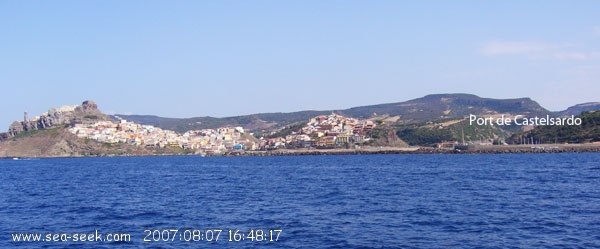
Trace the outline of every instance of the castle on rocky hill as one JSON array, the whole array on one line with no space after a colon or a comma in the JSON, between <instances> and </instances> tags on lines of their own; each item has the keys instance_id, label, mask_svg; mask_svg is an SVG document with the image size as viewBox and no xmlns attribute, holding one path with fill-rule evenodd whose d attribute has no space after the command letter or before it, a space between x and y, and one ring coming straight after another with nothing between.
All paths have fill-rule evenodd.
<instances>
[{"instance_id":1,"label":"castle on rocky hill","mask_svg":"<svg viewBox=\"0 0 600 249\"><path fill-rule=\"evenodd\" d=\"M24 119L21 121L15 121L11 124L7 133L0 133L0 140L4 140L16 136L25 131L38 130L51 128L67 124L71 124L75 122L83 122L91 119L96 120L100 119L101 120L108 118L99 110L96 103L90 100L86 100L80 105L68 106L64 106L57 108L52 108L47 112L33 118L29 119L27 111L24 114Z\"/></svg>"}]
</instances>

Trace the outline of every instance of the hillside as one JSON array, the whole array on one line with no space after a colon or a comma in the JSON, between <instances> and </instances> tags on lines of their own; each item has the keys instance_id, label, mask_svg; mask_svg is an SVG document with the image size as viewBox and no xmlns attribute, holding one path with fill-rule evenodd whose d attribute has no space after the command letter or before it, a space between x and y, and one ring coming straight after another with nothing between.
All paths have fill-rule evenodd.
<instances>
[{"instance_id":1,"label":"hillside","mask_svg":"<svg viewBox=\"0 0 600 249\"><path fill-rule=\"evenodd\" d=\"M511 136L508 142L512 144L519 144L524 142L522 141L527 141L527 143L543 143L577 143L596 142L600 141L600 111L593 111L591 112L586 112L576 116L582 120L581 125L575 125L571 126L567 125L561 126L539 126L529 131L515 134Z\"/></svg>"},{"instance_id":2,"label":"hillside","mask_svg":"<svg viewBox=\"0 0 600 249\"><path fill-rule=\"evenodd\" d=\"M256 131L276 129L298 122L307 120L314 116L335 113L354 118L386 118L388 123L401 124L415 124L451 118L462 118L471 114L479 115L488 114L508 113L526 115L535 115L544 116L553 114L542 107L536 102L528 98L508 99L495 99L483 98L469 94L435 94L403 102L357 107L342 110L308 111L285 113L266 113L222 118L206 117L186 118L182 119L172 118L164 118L153 116L127 115L115 115L137 123L154 125L161 128L182 132L193 129L212 128L227 126L241 126L250 131Z\"/></svg>"},{"instance_id":3,"label":"hillside","mask_svg":"<svg viewBox=\"0 0 600 249\"><path fill-rule=\"evenodd\" d=\"M449 141L462 141L464 139L465 143L478 142L490 142L490 143L502 141L511 136L510 128L495 126L489 126L469 125L468 120L462 119L451 119L449 120L440 120L436 122L431 122L415 124L401 125L396 126L397 133L400 138L412 145L433 146L437 143Z\"/></svg>"},{"instance_id":4,"label":"hillside","mask_svg":"<svg viewBox=\"0 0 600 249\"><path fill-rule=\"evenodd\" d=\"M240 126L247 130L254 131L258 131L271 128L281 127L293 123L308 120L314 116L323 115L331 113L330 111L300 111L302 112L282 113L265 113L221 118L211 117L177 118L167 118L149 115L125 115L119 114L110 116L114 119L121 118L138 123L152 125L164 129L173 130L179 132L184 132L190 130L207 129L211 129L228 126Z\"/></svg>"}]
</instances>

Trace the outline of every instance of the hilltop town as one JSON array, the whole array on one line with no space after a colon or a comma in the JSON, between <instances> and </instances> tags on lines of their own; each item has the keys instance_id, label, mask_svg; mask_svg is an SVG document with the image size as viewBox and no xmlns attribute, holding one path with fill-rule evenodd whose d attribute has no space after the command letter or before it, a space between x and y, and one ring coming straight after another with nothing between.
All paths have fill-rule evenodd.
<instances>
[{"instance_id":1,"label":"hilltop town","mask_svg":"<svg viewBox=\"0 0 600 249\"><path fill-rule=\"evenodd\" d=\"M79 138L92 140L108 144L122 143L153 148L177 147L196 154L218 154L230 151L267 150L290 148L326 148L347 147L351 144L363 144L371 139L365 136L366 132L373 129L376 125L372 121L345 117L332 113L315 117L310 120L300 129L284 137L265 138L263 137L257 138L250 134L245 132L243 127L224 127L212 129L191 130L181 134L170 130L166 130L150 125L137 124L123 119L116 121L106 120L90 123L75 123L68 130Z\"/></svg>"}]
</instances>

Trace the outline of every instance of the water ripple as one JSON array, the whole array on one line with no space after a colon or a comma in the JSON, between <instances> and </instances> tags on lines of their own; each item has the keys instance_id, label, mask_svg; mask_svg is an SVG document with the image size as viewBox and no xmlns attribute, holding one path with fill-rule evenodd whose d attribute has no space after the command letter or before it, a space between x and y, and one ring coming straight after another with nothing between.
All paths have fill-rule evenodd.
<instances>
[{"instance_id":1,"label":"water ripple","mask_svg":"<svg viewBox=\"0 0 600 249\"><path fill-rule=\"evenodd\" d=\"M191 157L80 158L27 160L0 160L0 190L0 230L9 232L58 232L123 231L132 233L133 242L73 243L39 243L34 247L51 248L75 247L80 248L165 248L198 247L214 245L174 241L157 243L142 242L144 228L190 228L283 229L279 241L259 244L267 248L522 248L600 248L600 192L598 188L600 153L543 155L382 155L203 158ZM0 243L1 248L30 247L34 244L12 242L5 232ZM258 242L228 242L224 239L216 243L222 247L253 247Z\"/></svg>"}]
</instances>

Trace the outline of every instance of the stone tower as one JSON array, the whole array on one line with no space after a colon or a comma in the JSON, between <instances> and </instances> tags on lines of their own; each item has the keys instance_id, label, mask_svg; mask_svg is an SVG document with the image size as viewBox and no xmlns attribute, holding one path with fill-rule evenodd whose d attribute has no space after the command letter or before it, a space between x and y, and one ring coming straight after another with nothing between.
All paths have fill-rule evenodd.
<instances>
[{"instance_id":1,"label":"stone tower","mask_svg":"<svg viewBox=\"0 0 600 249\"><path fill-rule=\"evenodd\" d=\"M28 122L28 113L26 110L24 113L24 123Z\"/></svg>"}]
</instances>

